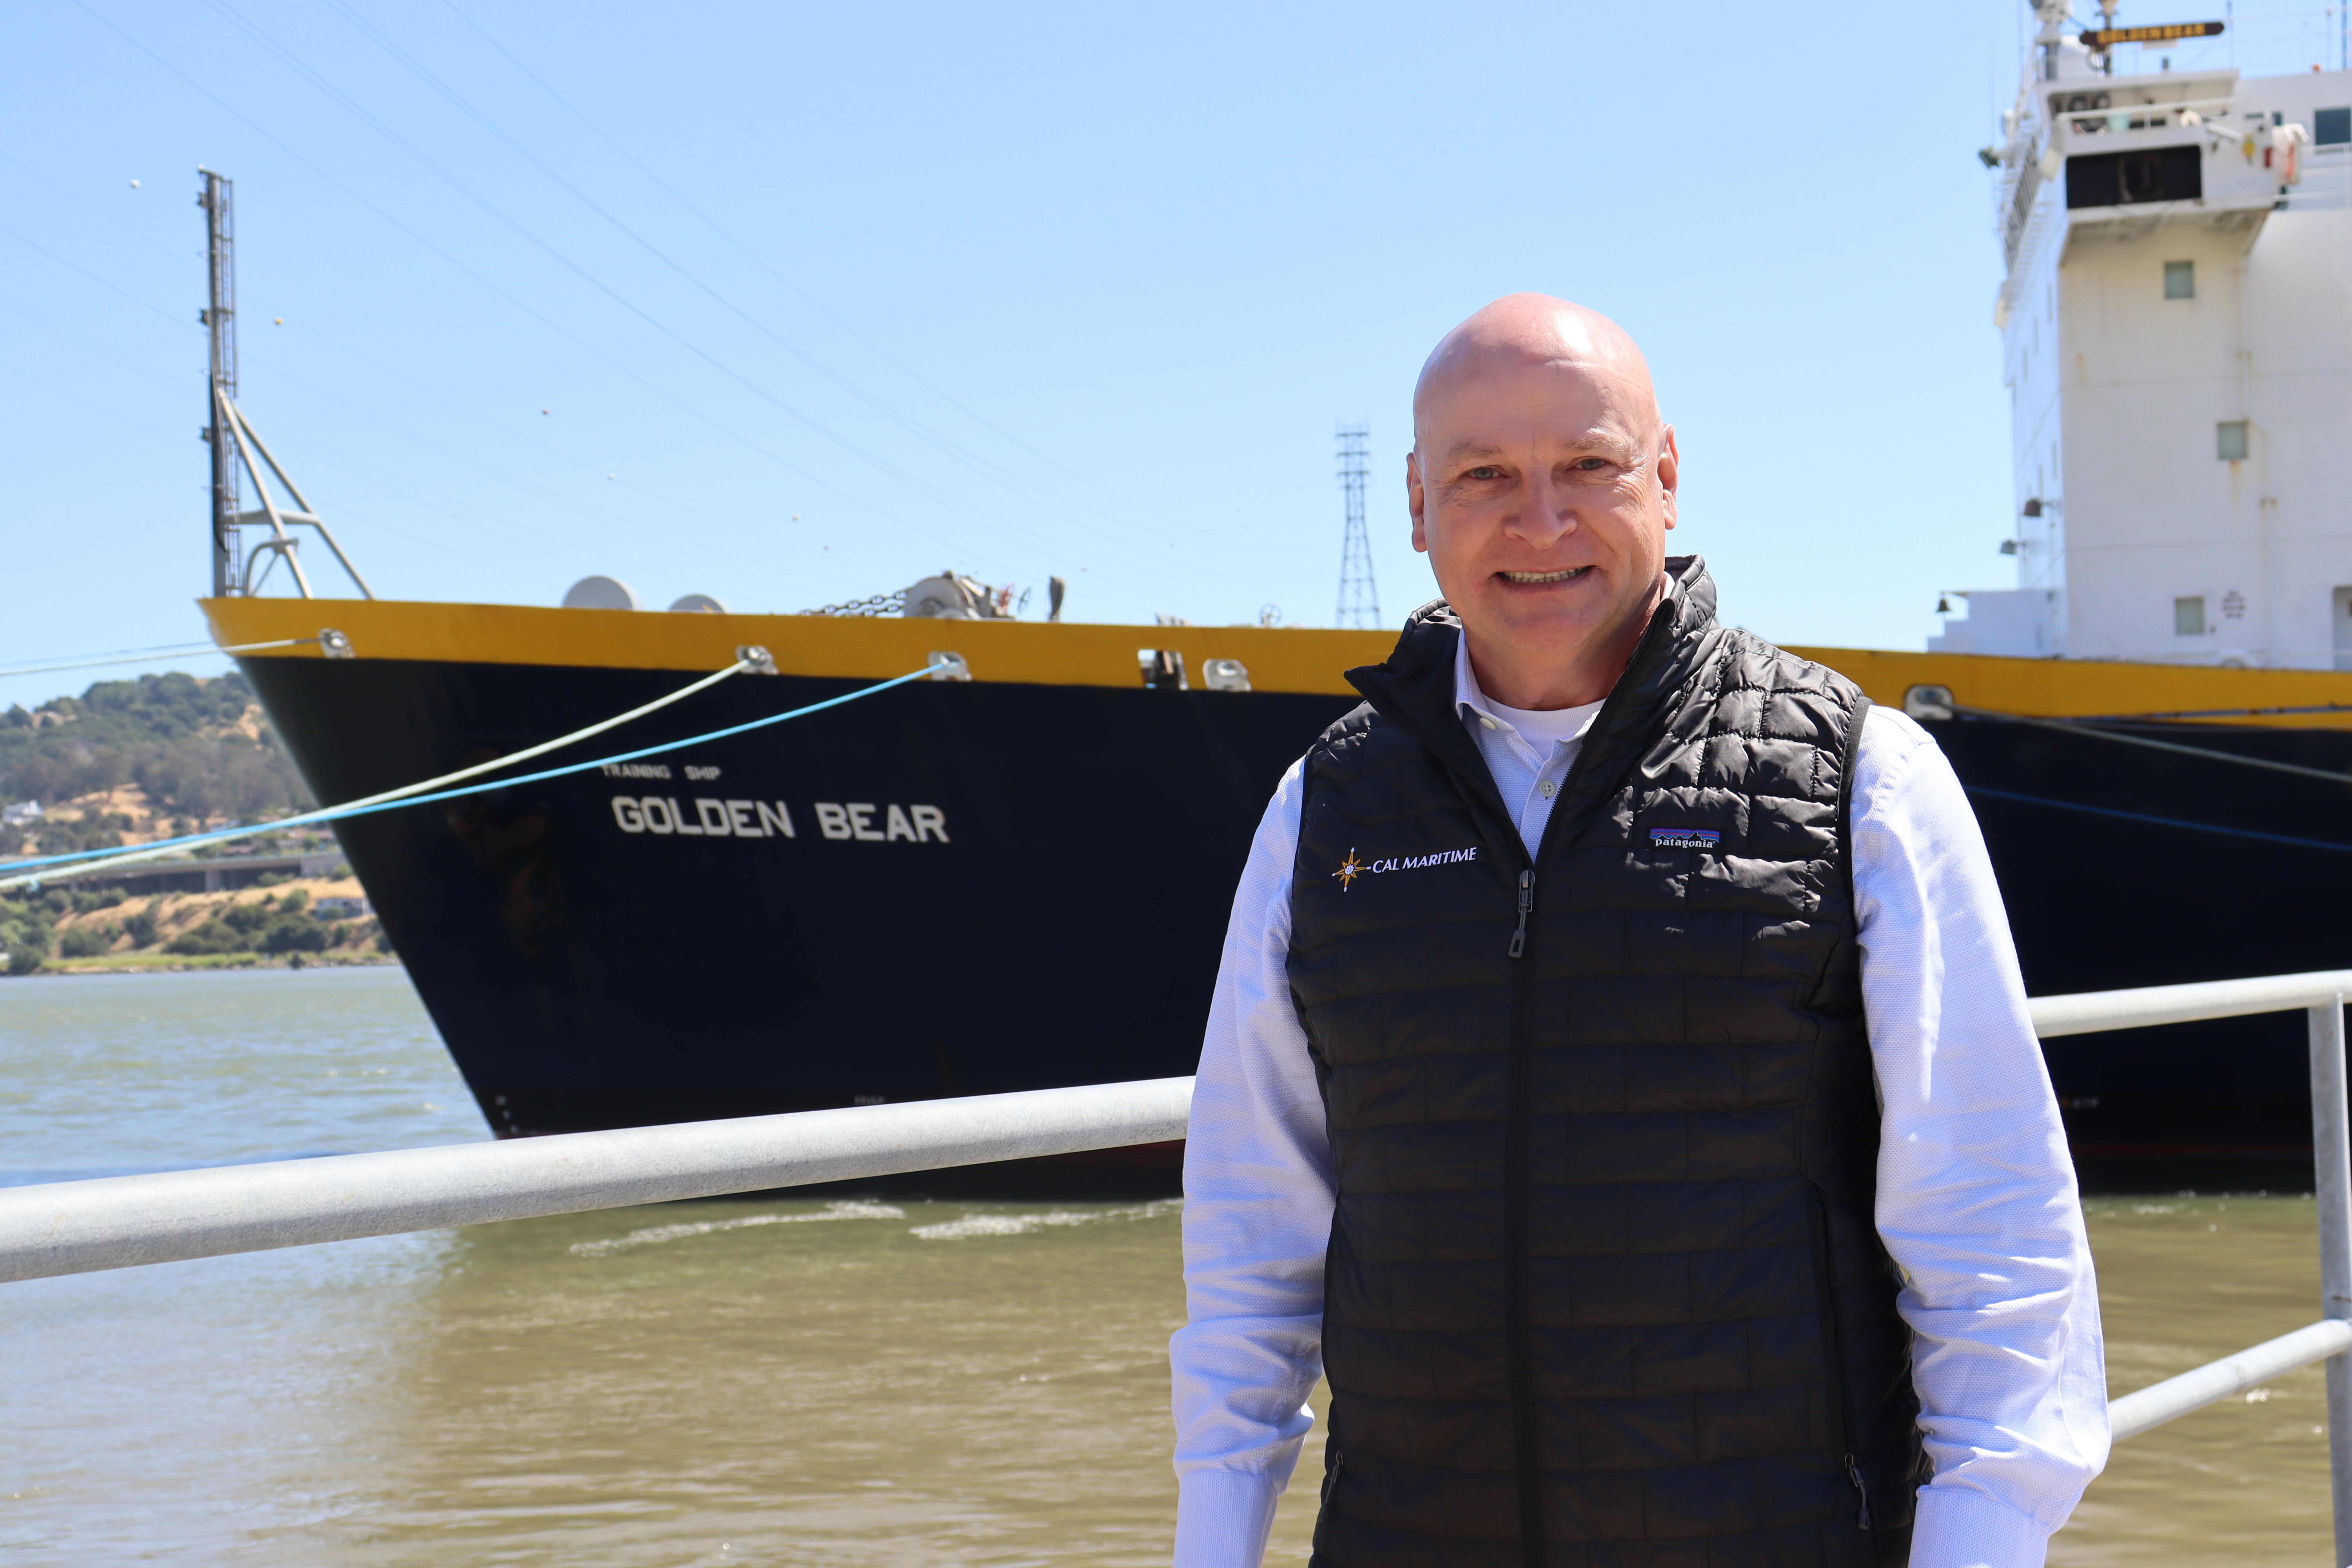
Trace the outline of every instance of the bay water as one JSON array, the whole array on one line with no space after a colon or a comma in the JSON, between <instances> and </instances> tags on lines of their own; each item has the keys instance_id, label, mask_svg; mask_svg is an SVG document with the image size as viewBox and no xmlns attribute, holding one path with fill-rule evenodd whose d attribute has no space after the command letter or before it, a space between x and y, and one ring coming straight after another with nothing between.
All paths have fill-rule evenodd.
<instances>
[{"instance_id":1,"label":"bay water","mask_svg":"<svg viewBox=\"0 0 2352 1568\"><path fill-rule=\"evenodd\" d=\"M1147 1564L1167 1561L1173 1509L1165 1346L1182 1312L1175 1203L972 1203L825 1197L663 1205L0 1286L0 1556L14 1564ZM11 1184L481 1139L487 1131L400 970L386 969L26 979L0 984L0 1182ZM2330 1549L2321 1376L2311 1369L2122 1447L2051 1552L2054 1563L2316 1563ZM2169 1194L2091 1203L2115 1392L2126 1392L2318 1316L2310 1199ZM1320 1463L1318 1435L1278 1519L1268 1562L1304 1563Z\"/></svg>"}]
</instances>

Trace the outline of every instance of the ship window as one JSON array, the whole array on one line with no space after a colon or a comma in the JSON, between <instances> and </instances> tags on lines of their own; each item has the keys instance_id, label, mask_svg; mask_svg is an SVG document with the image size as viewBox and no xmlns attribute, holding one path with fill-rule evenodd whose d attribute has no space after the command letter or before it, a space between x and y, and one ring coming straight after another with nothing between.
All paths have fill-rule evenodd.
<instances>
[{"instance_id":1,"label":"ship window","mask_svg":"<svg viewBox=\"0 0 2352 1568\"><path fill-rule=\"evenodd\" d=\"M2187 260L2164 262L2164 297L2168 300L2182 300L2194 298L2195 292L2194 261Z\"/></svg>"},{"instance_id":2,"label":"ship window","mask_svg":"<svg viewBox=\"0 0 2352 1568\"><path fill-rule=\"evenodd\" d=\"M2203 636L2206 630L2204 596L2197 596L2177 597L2174 601L2176 636Z\"/></svg>"},{"instance_id":3,"label":"ship window","mask_svg":"<svg viewBox=\"0 0 2352 1568\"><path fill-rule=\"evenodd\" d=\"M2217 457L2220 461L2241 461L2246 459L2249 450L2249 426L2246 420L2221 422L2217 425Z\"/></svg>"},{"instance_id":4,"label":"ship window","mask_svg":"<svg viewBox=\"0 0 2352 1568\"><path fill-rule=\"evenodd\" d=\"M2314 142L2319 145L2352 144L2352 107L2317 109L2314 114Z\"/></svg>"},{"instance_id":5,"label":"ship window","mask_svg":"<svg viewBox=\"0 0 2352 1568\"><path fill-rule=\"evenodd\" d=\"M2077 155L2065 160L2065 205L2071 209L2165 201L2196 200L2202 197L2202 157L2199 145L2188 144L2138 152Z\"/></svg>"}]
</instances>

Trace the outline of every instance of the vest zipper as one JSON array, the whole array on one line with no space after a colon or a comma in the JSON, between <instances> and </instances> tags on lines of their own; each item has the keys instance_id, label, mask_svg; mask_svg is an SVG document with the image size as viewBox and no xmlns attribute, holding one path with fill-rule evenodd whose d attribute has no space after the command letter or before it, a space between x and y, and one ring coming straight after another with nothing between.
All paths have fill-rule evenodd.
<instances>
[{"instance_id":1,"label":"vest zipper","mask_svg":"<svg viewBox=\"0 0 2352 1568\"><path fill-rule=\"evenodd\" d=\"M1530 1289L1533 1054L1536 1046L1534 966L1515 964L1512 973L1505 1163L1505 1329L1513 1414L1521 1560L1525 1568L1545 1568L1549 1560L1541 1485L1539 1422L1533 1368ZM1526 846L1509 812L1496 808L1487 827L1500 842L1518 850L1523 865L1517 884L1515 928L1507 951L1512 961L1525 956L1537 869L1591 765L1592 737L1607 731L1625 680L1621 674L1568 774L1537 846ZM1462 768L1444 747L1423 741L1454 775L1474 816L1502 805L1482 762L1475 772ZM1655 609L1627 666L1629 671L1657 646L1680 616L1669 602ZM1419 732L1410 724L1400 724L1409 735Z\"/></svg>"},{"instance_id":2,"label":"vest zipper","mask_svg":"<svg viewBox=\"0 0 2352 1568\"><path fill-rule=\"evenodd\" d=\"M1512 1405L1521 1562L1523 1568L1545 1568L1549 1561L1543 1506L1539 1416L1533 1365L1531 1311L1531 1200L1533 1071L1536 1029L1536 966L1515 963L1512 968L1505 1160L1505 1331ZM1525 951L1527 919L1531 909L1535 870L1524 868L1518 881L1518 926L1510 943L1510 956L1517 961Z\"/></svg>"},{"instance_id":3,"label":"vest zipper","mask_svg":"<svg viewBox=\"0 0 2352 1568\"><path fill-rule=\"evenodd\" d=\"M1542 1492L1540 1424L1533 1366L1531 1309L1531 1238L1532 1109L1536 1027L1535 966L1514 963L1512 973L1505 1169L1505 1327L1513 1413L1522 1568L1545 1568L1549 1561ZM1514 962L1525 956L1538 867L1591 769L1593 736L1605 731L1620 698L1621 675L1564 782L1537 846L1526 847L1509 813L1503 813L1504 842L1523 850L1523 865L1517 883L1515 929L1507 952ZM1655 645L1673 616L1654 612L1628 665L1629 671ZM1469 795L1477 799L1475 779Z\"/></svg>"},{"instance_id":4,"label":"vest zipper","mask_svg":"<svg viewBox=\"0 0 2352 1568\"><path fill-rule=\"evenodd\" d=\"M1829 1229L1825 1198L1819 1188L1809 1184L1812 1202L1813 1250L1827 1383L1835 1441L1847 1477L1857 1492L1859 1502L1856 1528L1868 1532L1874 1529L1866 1486L1854 1456L1847 1410L1844 1372L1830 1261Z\"/></svg>"}]
</instances>

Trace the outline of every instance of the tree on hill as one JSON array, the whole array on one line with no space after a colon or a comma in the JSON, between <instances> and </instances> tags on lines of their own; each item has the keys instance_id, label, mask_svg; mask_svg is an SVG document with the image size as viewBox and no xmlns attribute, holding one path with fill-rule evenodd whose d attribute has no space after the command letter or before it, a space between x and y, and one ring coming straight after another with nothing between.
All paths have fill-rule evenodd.
<instances>
[{"instance_id":1,"label":"tree on hill","mask_svg":"<svg viewBox=\"0 0 2352 1568\"><path fill-rule=\"evenodd\" d=\"M74 799L136 782L157 807L195 818L225 816L248 818L308 808L312 799L242 675L233 673L207 679L175 672L94 683L79 697L59 697L29 711L19 706L0 716L0 801Z\"/></svg>"}]
</instances>

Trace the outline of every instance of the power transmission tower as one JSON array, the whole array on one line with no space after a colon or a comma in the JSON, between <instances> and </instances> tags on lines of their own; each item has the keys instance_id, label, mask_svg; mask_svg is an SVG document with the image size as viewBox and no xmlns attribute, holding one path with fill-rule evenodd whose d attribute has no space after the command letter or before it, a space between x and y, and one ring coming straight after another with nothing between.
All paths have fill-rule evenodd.
<instances>
[{"instance_id":1,"label":"power transmission tower","mask_svg":"<svg viewBox=\"0 0 2352 1568\"><path fill-rule=\"evenodd\" d=\"M240 510L239 468L234 433L224 426L224 405L234 406L236 393L237 360L235 319L233 181L200 168L205 184L197 201L206 213L208 270L208 305L204 316L209 338L208 421L205 437L210 446L212 510L212 592L215 598L227 595L239 583L237 517Z\"/></svg>"},{"instance_id":2,"label":"power transmission tower","mask_svg":"<svg viewBox=\"0 0 2352 1568\"><path fill-rule=\"evenodd\" d=\"M1343 489L1346 517L1342 563L1335 625L1342 628L1377 629L1381 625L1365 517L1368 425L1339 426L1339 477Z\"/></svg>"}]
</instances>

